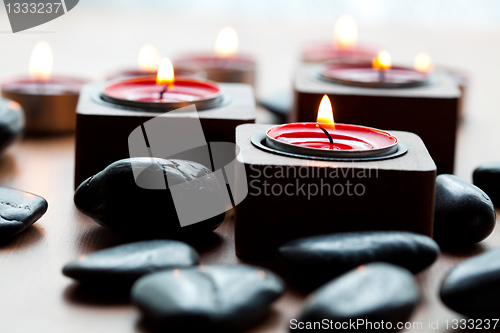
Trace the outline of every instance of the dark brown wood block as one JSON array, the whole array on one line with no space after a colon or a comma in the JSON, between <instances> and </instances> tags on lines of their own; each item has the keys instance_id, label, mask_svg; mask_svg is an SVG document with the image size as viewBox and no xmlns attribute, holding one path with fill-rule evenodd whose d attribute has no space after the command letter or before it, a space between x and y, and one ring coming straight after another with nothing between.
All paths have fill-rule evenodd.
<instances>
[{"instance_id":1,"label":"dark brown wood block","mask_svg":"<svg viewBox=\"0 0 500 333\"><path fill-rule=\"evenodd\" d=\"M84 180L102 170L107 166L117 160L129 157L128 144L128 136L134 129L147 121L164 113L155 111L133 111L98 102L101 87L97 84L89 84L82 89L77 110L76 146L75 157L75 188ZM235 142L235 129L239 124L255 123L255 103L251 86L244 84L220 84L225 94L228 98L226 103L214 108L198 111L199 118L207 142ZM172 122L178 121L179 115L170 117ZM193 117L189 113L185 113L185 117Z\"/></svg>"},{"instance_id":2,"label":"dark brown wood block","mask_svg":"<svg viewBox=\"0 0 500 333\"><path fill-rule=\"evenodd\" d=\"M459 113L459 99L461 95L458 85L448 73L435 73L433 83L427 86L399 89L386 89L368 88L348 86L324 81L317 77L318 65L305 65L300 66L296 73L294 84L294 110L291 121L316 121L318 106L323 95L327 94L333 103L335 122L369 126L382 129L389 129L407 131L415 133L421 137L435 162L437 166L438 173L453 173L454 167L456 138Z\"/></svg>"},{"instance_id":3,"label":"dark brown wood block","mask_svg":"<svg viewBox=\"0 0 500 333\"><path fill-rule=\"evenodd\" d=\"M248 185L248 195L235 209L235 242L237 255L246 259L271 259L277 247L290 240L306 236L338 232L369 230L398 230L409 231L432 236L434 212L434 195L436 167L421 139L413 133L396 131L391 132L408 146L408 152L400 157L378 161L354 162L331 162L292 158L265 152L253 146L250 140L253 134L267 130L270 125L240 125L236 130L236 142L240 150L236 163L244 164ZM238 180L246 175L236 174ZM316 188L319 192L312 196ZM319 191L323 187L323 196Z\"/></svg>"}]
</instances>

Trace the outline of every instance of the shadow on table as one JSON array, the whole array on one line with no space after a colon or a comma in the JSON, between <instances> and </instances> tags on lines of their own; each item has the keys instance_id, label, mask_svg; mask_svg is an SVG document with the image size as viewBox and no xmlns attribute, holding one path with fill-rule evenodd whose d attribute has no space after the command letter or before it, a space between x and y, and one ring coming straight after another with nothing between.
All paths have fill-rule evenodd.
<instances>
[{"instance_id":1,"label":"shadow on table","mask_svg":"<svg viewBox=\"0 0 500 333\"><path fill-rule=\"evenodd\" d=\"M32 246L44 238L42 231L38 230L40 229L34 225L32 225L26 229L22 232L12 238L6 239L0 239L0 251L9 250L13 251L20 250L23 248L31 247Z\"/></svg>"},{"instance_id":2,"label":"shadow on table","mask_svg":"<svg viewBox=\"0 0 500 333\"><path fill-rule=\"evenodd\" d=\"M95 224L88 228L81 234L77 243L80 248L83 252L88 253L97 251L111 247L126 243L126 240L121 236L115 233L111 230L107 228Z\"/></svg>"},{"instance_id":3,"label":"shadow on table","mask_svg":"<svg viewBox=\"0 0 500 333\"><path fill-rule=\"evenodd\" d=\"M149 236L139 236L133 237L120 235L105 227L100 226L96 224L96 225L89 228L81 235L78 243L82 251L89 253L116 246L127 243L157 239L168 239L182 241L192 246L200 254L211 251L220 246L223 242L222 237L216 233L212 232L207 232L198 234L184 235L157 235L157 237Z\"/></svg>"},{"instance_id":4,"label":"shadow on table","mask_svg":"<svg viewBox=\"0 0 500 333\"><path fill-rule=\"evenodd\" d=\"M275 322L279 320L280 315L278 311L274 309L270 309L270 311L261 318L254 323L248 326L235 330L225 330L221 331L220 329L211 330L205 327L198 332L209 333L237 333L249 331L253 331L253 329L258 329L262 328L263 331L268 331L264 328L269 327L276 326ZM176 328L162 326L155 323L142 316L136 323L136 331L139 333L154 333L177 332L189 332L179 327L177 331Z\"/></svg>"},{"instance_id":5,"label":"shadow on table","mask_svg":"<svg viewBox=\"0 0 500 333\"><path fill-rule=\"evenodd\" d=\"M4 184L7 179L10 178L17 173L17 166L15 158L11 155L7 153L0 155L0 183Z\"/></svg>"},{"instance_id":6,"label":"shadow on table","mask_svg":"<svg viewBox=\"0 0 500 333\"><path fill-rule=\"evenodd\" d=\"M461 258L467 258L478 255L482 253L487 251L489 249L486 246L481 243L477 244L475 244L468 247L457 247L445 246L441 246L441 252L446 255Z\"/></svg>"},{"instance_id":7,"label":"shadow on table","mask_svg":"<svg viewBox=\"0 0 500 333\"><path fill-rule=\"evenodd\" d=\"M71 303L84 304L84 305L97 306L126 305L130 303L130 285L117 286L115 285L98 285L74 282L67 287L64 292L64 298Z\"/></svg>"}]
</instances>

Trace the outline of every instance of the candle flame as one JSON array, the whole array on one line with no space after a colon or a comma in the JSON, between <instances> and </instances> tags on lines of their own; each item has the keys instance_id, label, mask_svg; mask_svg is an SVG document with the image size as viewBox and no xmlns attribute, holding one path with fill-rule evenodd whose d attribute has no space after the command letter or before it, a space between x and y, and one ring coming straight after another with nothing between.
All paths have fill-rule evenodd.
<instances>
[{"instance_id":1,"label":"candle flame","mask_svg":"<svg viewBox=\"0 0 500 333\"><path fill-rule=\"evenodd\" d=\"M392 68L391 67L391 57L389 53L387 51L383 50L378 53L374 58L372 64L373 68L383 70Z\"/></svg>"},{"instance_id":2,"label":"candle flame","mask_svg":"<svg viewBox=\"0 0 500 333\"><path fill-rule=\"evenodd\" d=\"M48 81L51 76L53 64L53 57L51 49L48 43L42 41L37 43L32 52L29 65L29 72L31 78L37 81Z\"/></svg>"},{"instance_id":3,"label":"candle flame","mask_svg":"<svg viewBox=\"0 0 500 333\"><path fill-rule=\"evenodd\" d=\"M175 78L173 65L172 65L171 61L167 58L163 58L158 69L157 75L156 82L159 85L168 85L168 87L173 87L174 82Z\"/></svg>"},{"instance_id":4,"label":"candle flame","mask_svg":"<svg viewBox=\"0 0 500 333\"><path fill-rule=\"evenodd\" d=\"M337 45L341 48L347 48L345 49L351 48L356 45L358 35L357 26L354 18L348 15L341 15L337 20L335 24L334 31L335 38Z\"/></svg>"},{"instance_id":5,"label":"candle flame","mask_svg":"<svg viewBox=\"0 0 500 333\"><path fill-rule=\"evenodd\" d=\"M138 66L141 71L149 73L154 73L156 72L161 61L161 57L159 53L154 46L149 44L145 44L141 49L138 56Z\"/></svg>"},{"instance_id":6,"label":"candle flame","mask_svg":"<svg viewBox=\"0 0 500 333\"><path fill-rule=\"evenodd\" d=\"M334 119L333 110L331 102L327 95L324 95L321 101L318 109L317 120L318 123L324 123L333 125L333 129L335 125Z\"/></svg>"},{"instance_id":7,"label":"candle flame","mask_svg":"<svg viewBox=\"0 0 500 333\"><path fill-rule=\"evenodd\" d=\"M215 49L217 55L223 57L227 57L232 55L236 53L238 48L238 37L236 31L231 27L225 27L220 31L216 40Z\"/></svg>"},{"instance_id":8,"label":"candle flame","mask_svg":"<svg viewBox=\"0 0 500 333\"><path fill-rule=\"evenodd\" d=\"M420 71L418 72L426 73L430 71L434 66L432 59L428 54L424 53L419 53L415 58L414 62L414 66L415 70Z\"/></svg>"}]
</instances>

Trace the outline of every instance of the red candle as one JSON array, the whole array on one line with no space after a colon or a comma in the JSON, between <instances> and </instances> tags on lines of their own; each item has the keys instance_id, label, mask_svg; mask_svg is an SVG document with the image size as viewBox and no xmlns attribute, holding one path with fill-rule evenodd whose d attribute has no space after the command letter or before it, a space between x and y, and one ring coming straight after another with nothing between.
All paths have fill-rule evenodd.
<instances>
[{"instance_id":1,"label":"red candle","mask_svg":"<svg viewBox=\"0 0 500 333\"><path fill-rule=\"evenodd\" d=\"M354 46L347 48L341 48L329 43L324 43L318 42L316 43L311 43L305 46L302 54L302 58L304 62L318 63L328 61L334 61L338 63L370 63L377 52L372 49L358 46Z\"/></svg>"},{"instance_id":2,"label":"red candle","mask_svg":"<svg viewBox=\"0 0 500 333\"><path fill-rule=\"evenodd\" d=\"M399 88L419 86L429 83L429 73L418 71L412 68L399 66L392 66L390 55L385 51L381 51L373 60L371 64L342 64L326 62L322 67L320 75L323 79L334 82L349 85L361 86L379 88Z\"/></svg>"},{"instance_id":3,"label":"red candle","mask_svg":"<svg viewBox=\"0 0 500 333\"><path fill-rule=\"evenodd\" d=\"M333 115L331 104L326 94L321 101L318 113L318 122L314 123L295 123L280 125L273 127L267 131L266 136L268 144L274 148L298 154L314 156L345 157L369 157L386 155L397 151L398 139L385 131L362 126L343 124L334 124Z\"/></svg>"},{"instance_id":4,"label":"red candle","mask_svg":"<svg viewBox=\"0 0 500 333\"><path fill-rule=\"evenodd\" d=\"M2 83L1 87L3 92L14 93L28 95L45 95L49 96L64 95L76 95L78 96L82 86L86 81L81 79L66 77L51 77L50 79L43 81L30 78L21 78L15 79Z\"/></svg>"},{"instance_id":5,"label":"red candle","mask_svg":"<svg viewBox=\"0 0 500 333\"><path fill-rule=\"evenodd\" d=\"M157 73L158 67L161 61L161 56L154 46L147 44L141 48L138 57L137 64L137 68L131 68L120 70L107 76L106 80L114 80L154 75ZM190 76L202 79L206 79L206 74L201 67L192 65L190 66L175 66L175 71L178 76Z\"/></svg>"},{"instance_id":6,"label":"red candle","mask_svg":"<svg viewBox=\"0 0 500 333\"><path fill-rule=\"evenodd\" d=\"M26 117L26 131L29 133L51 133L68 132L74 130L76 121L76 108L81 88L86 80L67 77L53 77L51 73L52 71L52 52L49 45L44 42L39 42L34 49L30 61L30 77L15 79L1 84L2 96L13 100L17 102L23 107Z\"/></svg>"},{"instance_id":7,"label":"red candle","mask_svg":"<svg viewBox=\"0 0 500 333\"><path fill-rule=\"evenodd\" d=\"M302 57L303 61L317 63L332 60L338 63L370 63L373 58L376 54L376 50L365 47L361 47L357 45L357 28L356 23L352 17L347 15L342 15L337 21L335 25L334 32L335 38L334 43L312 43L307 45L303 51Z\"/></svg>"},{"instance_id":8,"label":"red candle","mask_svg":"<svg viewBox=\"0 0 500 333\"><path fill-rule=\"evenodd\" d=\"M234 29L227 27L222 29L217 38L215 48L215 53L209 53L187 54L175 60L174 63L175 67L195 67L202 68L206 73L208 79L218 82L229 82L255 84L255 70L256 64L252 56L242 54L237 52L238 46L238 38Z\"/></svg>"},{"instance_id":9,"label":"red candle","mask_svg":"<svg viewBox=\"0 0 500 333\"><path fill-rule=\"evenodd\" d=\"M157 76L151 76L128 79L111 83L103 89L103 98L110 102L122 105L143 108L175 109L190 104L205 105L219 99L223 95L219 86L213 82L184 77L175 77L172 65L168 59L164 59L158 70Z\"/></svg>"}]
</instances>

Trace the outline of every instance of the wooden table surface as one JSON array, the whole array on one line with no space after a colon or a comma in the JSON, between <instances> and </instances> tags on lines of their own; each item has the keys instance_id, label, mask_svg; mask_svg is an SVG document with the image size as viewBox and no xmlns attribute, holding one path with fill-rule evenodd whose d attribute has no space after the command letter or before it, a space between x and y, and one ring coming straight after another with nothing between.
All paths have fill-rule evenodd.
<instances>
[{"instance_id":1,"label":"wooden table surface","mask_svg":"<svg viewBox=\"0 0 500 333\"><path fill-rule=\"evenodd\" d=\"M49 210L36 224L10 242L0 246L0 315L1 323L0 332L138 332L149 332L146 326L141 323L139 313L123 296L85 290L60 273L63 265L83 254L126 242L126 240L99 226L75 208L72 199L74 136L52 138L27 138L13 146L0 160L0 181L2 185L23 189L42 195L49 201ZM463 253L443 253L434 265L417 276L423 295L422 301L410 321L428 323L428 319L441 320L459 318L459 316L445 308L437 298L439 284L445 273L461 260L500 244L500 228L485 241ZM201 252L201 264L233 264L241 262L234 254L233 217L230 212L222 225L203 243L191 243ZM287 332L288 321L300 311L300 305L304 295L289 291L273 305L271 314L261 323L248 332Z\"/></svg>"},{"instance_id":2,"label":"wooden table surface","mask_svg":"<svg viewBox=\"0 0 500 333\"><path fill-rule=\"evenodd\" d=\"M87 292L60 273L63 265L83 254L119 244L124 240L96 224L76 209L73 203L74 136L47 138L27 138L15 144L0 159L0 184L39 194L49 201L49 210L34 226L0 248L0 332L13 333L43 332L52 333L83 332L104 333L149 332L140 321L140 314L125 298ZM298 21L289 17L264 17L257 21L251 17L235 15L228 19L213 15L208 18L199 15L190 17L197 25L186 24L185 18L170 14L169 20L164 20L165 13L146 10L97 11L82 5L67 15L44 26L40 30L23 34L0 34L0 41L5 49L17 50L0 54L0 80L26 70L31 49L38 40L45 39L54 47L55 71L73 73L97 79L120 65L133 62L140 46L146 42L159 41L161 52L169 54L192 48L198 42L209 48L219 29L225 25L234 25L241 33L241 45L256 54L259 61L258 91L260 95L289 87L291 74L298 57L299 46L312 37L329 39L333 26L332 19L308 17ZM500 159L500 97L498 90L500 47L500 29L432 28L400 23L389 24L361 25L362 39L388 47L396 59L409 62L417 52L424 50L432 54L437 62L465 68L473 75L466 106L466 118L459 130L456 175L470 182L472 169L480 163ZM475 254L500 245L500 228L487 239L473 248L457 253L443 253L434 265L417 276L423 294L422 301L410 321L422 322L424 326L430 321L461 318L443 306L437 297L439 284L445 273L459 262ZM233 225L232 215L202 245L198 246L203 264L227 263L231 264L241 262L234 254ZM303 295L289 291L273 305L271 315L248 332L287 332L288 321L297 315ZM0 12L0 28L6 29L5 14ZM261 113L260 122L272 121ZM113 27L109 27L109 16L113 16ZM183 35L175 27L183 27ZM138 24L130 25L132 19Z\"/></svg>"}]
</instances>

